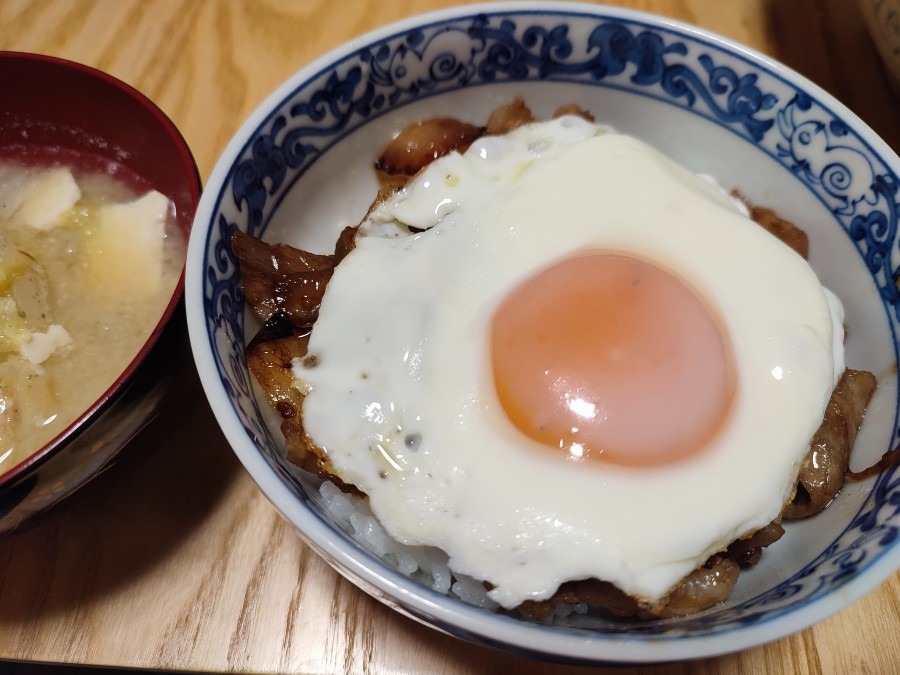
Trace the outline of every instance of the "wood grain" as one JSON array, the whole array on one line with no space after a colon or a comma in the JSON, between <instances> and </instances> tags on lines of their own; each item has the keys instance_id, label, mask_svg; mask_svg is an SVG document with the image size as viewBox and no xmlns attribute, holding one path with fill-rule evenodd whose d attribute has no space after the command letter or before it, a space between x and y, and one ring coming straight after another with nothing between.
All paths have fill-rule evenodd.
<instances>
[{"instance_id":1,"label":"wood grain","mask_svg":"<svg viewBox=\"0 0 900 675\"><path fill-rule=\"evenodd\" d=\"M217 427L193 373L187 375L180 395L157 421L134 442L114 467L33 525L0 540L0 659L212 671L324 673L523 673L733 674L778 672L805 673L900 673L900 574L841 613L800 634L746 652L696 662L623 669L559 667L465 644L400 616L352 587L309 550L271 507L239 465ZM241 121L284 79L330 49L377 26L419 12L460 3L443 0L243 0L0 0L0 48L52 54L98 67L135 86L156 101L185 134L205 178ZM693 23L740 41L790 65L842 100L894 148L900 147L900 104L890 93L854 2L847 0L623 0L607 3L651 11Z\"/></svg>"}]
</instances>

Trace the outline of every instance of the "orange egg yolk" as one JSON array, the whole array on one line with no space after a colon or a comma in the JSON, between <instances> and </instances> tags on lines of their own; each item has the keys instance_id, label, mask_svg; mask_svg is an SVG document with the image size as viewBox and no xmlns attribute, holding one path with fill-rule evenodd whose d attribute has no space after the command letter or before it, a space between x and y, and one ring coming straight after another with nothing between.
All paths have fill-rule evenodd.
<instances>
[{"instance_id":1,"label":"orange egg yolk","mask_svg":"<svg viewBox=\"0 0 900 675\"><path fill-rule=\"evenodd\" d=\"M577 460L596 459L629 466L649 466L673 463L701 452L724 423L734 397L735 386L730 344L715 316L695 292L674 275L654 265L625 255L597 252L570 257L528 279L506 298L493 316L491 341L493 374L500 401L510 420L526 435Z\"/></svg>"}]
</instances>

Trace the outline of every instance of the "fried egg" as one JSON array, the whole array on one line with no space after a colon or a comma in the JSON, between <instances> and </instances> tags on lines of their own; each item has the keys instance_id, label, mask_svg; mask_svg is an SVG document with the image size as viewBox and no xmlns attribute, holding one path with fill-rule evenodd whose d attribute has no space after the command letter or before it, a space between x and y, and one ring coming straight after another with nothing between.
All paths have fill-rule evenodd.
<instances>
[{"instance_id":1,"label":"fried egg","mask_svg":"<svg viewBox=\"0 0 900 675\"><path fill-rule=\"evenodd\" d=\"M448 553L450 569L490 583L490 596L504 608L550 597L565 580L603 579L642 601L657 601L717 551L774 520L792 494L797 472L843 367L841 306L802 258L754 223L730 196L638 140L572 116L477 140L464 154L452 153L432 163L396 196L378 206L360 226L355 249L339 264L326 291L309 343L309 357L292 364L297 387L306 394L301 411L305 431L327 454L335 473L367 493L372 510L392 536L404 543L438 546Z\"/></svg>"}]
</instances>

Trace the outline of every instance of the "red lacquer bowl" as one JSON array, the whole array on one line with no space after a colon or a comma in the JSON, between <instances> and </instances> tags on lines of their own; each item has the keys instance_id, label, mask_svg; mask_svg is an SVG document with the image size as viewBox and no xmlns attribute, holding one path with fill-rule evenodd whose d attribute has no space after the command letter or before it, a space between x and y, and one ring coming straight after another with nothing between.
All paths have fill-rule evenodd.
<instances>
[{"instance_id":1,"label":"red lacquer bowl","mask_svg":"<svg viewBox=\"0 0 900 675\"><path fill-rule=\"evenodd\" d=\"M59 161L84 169L114 171L117 177L144 189L154 188L175 202L178 226L187 238L203 185L192 154L177 128L156 105L140 92L103 72L73 62L27 53L0 52L0 157L13 157L32 164ZM100 398L92 402L76 420L42 449L13 466L0 466L0 533L8 532L36 514L47 509L97 475L126 444L156 415L184 368L190 367L183 307L183 275L151 335L131 363Z\"/></svg>"}]
</instances>

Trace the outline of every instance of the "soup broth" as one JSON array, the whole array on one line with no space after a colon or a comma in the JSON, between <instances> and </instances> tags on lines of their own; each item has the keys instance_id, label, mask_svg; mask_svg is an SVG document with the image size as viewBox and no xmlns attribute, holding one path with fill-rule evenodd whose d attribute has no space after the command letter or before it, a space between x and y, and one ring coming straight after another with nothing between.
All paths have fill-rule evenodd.
<instances>
[{"instance_id":1,"label":"soup broth","mask_svg":"<svg viewBox=\"0 0 900 675\"><path fill-rule=\"evenodd\" d=\"M155 191L135 189L132 184L107 173L73 170L60 166L28 166L0 159L0 476L47 444L105 394L147 341L171 298L183 268L186 244L176 225L173 203Z\"/></svg>"}]
</instances>

